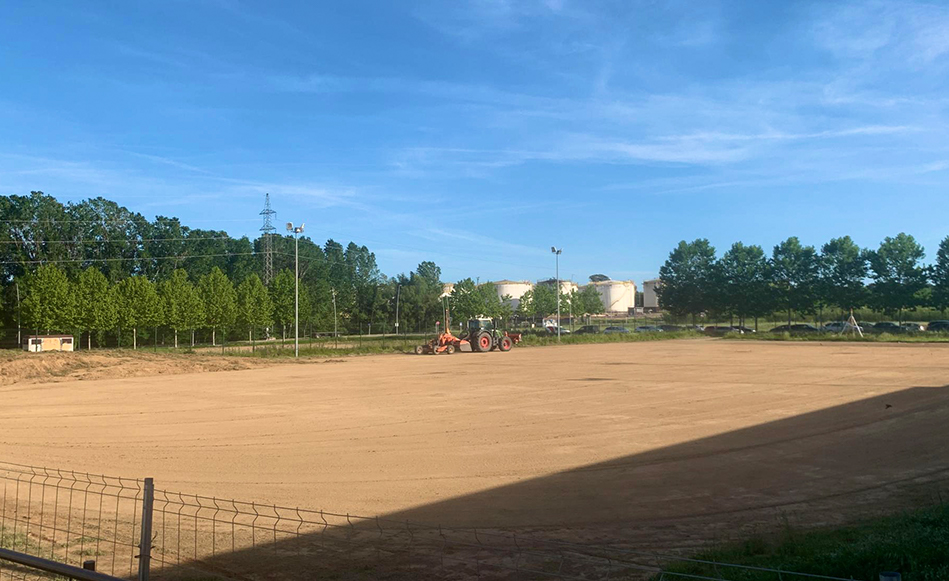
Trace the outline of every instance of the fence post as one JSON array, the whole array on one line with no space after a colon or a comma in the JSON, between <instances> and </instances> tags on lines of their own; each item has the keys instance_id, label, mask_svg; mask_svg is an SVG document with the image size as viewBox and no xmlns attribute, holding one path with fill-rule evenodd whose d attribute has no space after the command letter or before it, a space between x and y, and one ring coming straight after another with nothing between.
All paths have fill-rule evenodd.
<instances>
[{"instance_id":1,"label":"fence post","mask_svg":"<svg viewBox=\"0 0 949 581\"><path fill-rule=\"evenodd\" d=\"M145 478L144 482L140 548L139 562L138 581L149 581L151 545L152 541L152 525L154 494L154 483L152 478Z\"/></svg>"}]
</instances>

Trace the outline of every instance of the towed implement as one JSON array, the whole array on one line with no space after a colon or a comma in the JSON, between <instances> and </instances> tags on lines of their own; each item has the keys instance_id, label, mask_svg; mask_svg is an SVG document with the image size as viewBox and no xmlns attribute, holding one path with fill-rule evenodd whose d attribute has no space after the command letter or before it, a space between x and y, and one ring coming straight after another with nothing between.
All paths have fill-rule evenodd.
<instances>
[{"instance_id":1,"label":"towed implement","mask_svg":"<svg viewBox=\"0 0 949 581\"><path fill-rule=\"evenodd\" d=\"M426 343L419 345L415 348L415 354L437 354L441 353L452 354L457 351L464 352L486 352L496 350L503 352L511 351L512 346L521 341L521 333L502 332L496 328L493 321L489 319L472 319L468 321L467 330L461 337L454 336L449 328Z\"/></svg>"}]
</instances>

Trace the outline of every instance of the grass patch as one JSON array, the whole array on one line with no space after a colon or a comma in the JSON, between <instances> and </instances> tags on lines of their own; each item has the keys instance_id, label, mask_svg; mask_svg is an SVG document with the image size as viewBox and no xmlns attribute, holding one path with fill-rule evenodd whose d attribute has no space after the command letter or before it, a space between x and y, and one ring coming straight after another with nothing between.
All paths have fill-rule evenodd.
<instances>
[{"instance_id":1,"label":"grass patch","mask_svg":"<svg viewBox=\"0 0 949 581\"><path fill-rule=\"evenodd\" d=\"M576 335L570 334L562 335L559 343L556 335L543 335L527 334L523 335L520 345L529 346L542 346L562 344L570 345L575 344L624 343L705 337L705 335L692 331L678 331L674 332L625 333L605 334L601 333Z\"/></svg>"},{"instance_id":2,"label":"grass patch","mask_svg":"<svg viewBox=\"0 0 949 581\"><path fill-rule=\"evenodd\" d=\"M875 581L883 570L901 572L903 581L933 581L949 579L949 503L875 519L853 526L802 532L790 528L773 538L757 536L741 542L713 548L695 555L694 559L870 581ZM774 581L776 574L718 567L696 562L681 562L667 568L669 572L718 578L720 574L732 581Z\"/></svg>"}]
</instances>

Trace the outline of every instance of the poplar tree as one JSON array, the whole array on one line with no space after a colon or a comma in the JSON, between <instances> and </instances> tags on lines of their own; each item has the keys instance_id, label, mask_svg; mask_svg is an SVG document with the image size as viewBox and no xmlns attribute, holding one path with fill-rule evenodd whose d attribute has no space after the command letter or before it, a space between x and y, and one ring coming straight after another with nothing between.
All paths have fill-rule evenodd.
<instances>
[{"instance_id":1,"label":"poplar tree","mask_svg":"<svg viewBox=\"0 0 949 581\"><path fill-rule=\"evenodd\" d=\"M29 325L38 330L44 330L48 333L55 329L61 332L73 327L75 315L75 299L72 286L63 270L52 264L39 266L34 274L28 277L26 287L26 295L22 303L22 307L25 318Z\"/></svg>"},{"instance_id":2,"label":"poplar tree","mask_svg":"<svg viewBox=\"0 0 949 581\"><path fill-rule=\"evenodd\" d=\"M897 237L886 237L878 249L869 253L870 270L873 281L870 288L874 304L881 310L898 313L898 321L902 323L903 312L907 309L913 309L923 303L922 294L927 285L926 269L919 263L925 256L923 247L917 243L913 237L901 232Z\"/></svg>"},{"instance_id":3,"label":"poplar tree","mask_svg":"<svg viewBox=\"0 0 949 581\"><path fill-rule=\"evenodd\" d=\"M945 237L940 244L937 253L936 261L931 270L933 283L932 302L935 307L943 311L949 308L949 237Z\"/></svg>"},{"instance_id":4,"label":"poplar tree","mask_svg":"<svg viewBox=\"0 0 949 581\"><path fill-rule=\"evenodd\" d=\"M115 290L109 283L105 276L98 268L90 266L80 273L75 285L76 313L76 324L87 331L87 347L91 350L91 339L93 331L101 333L115 328L118 320L118 310Z\"/></svg>"},{"instance_id":5,"label":"poplar tree","mask_svg":"<svg viewBox=\"0 0 949 581\"><path fill-rule=\"evenodd\" d=\"M251 274L237 287L237 320L239 324L248 330L248 340L254 341L253 331L257 327L265 327L270 325L273 308L269 294L257 274Z\"/></svg>"},{"instance_id":6,"label":"poplar tree","mask_svg":"<svg viewBox=\"0 0 949 581\"><path fill-rule=\"evenodd\" d=\"M803 246L797 237L791 237L774 247L771 262L772 282L779 304L787 311L789 327L791 325L792 311L803 313L811 312L817 299L819 262L816 250L811 246Z\"/></svg>"},{"instance_id":7,"label":"poplar tree","mask_svg":"<svg viewBox=\"0 0 949 581\"><path fill-rule=\"evenodd\" d=\"M221 269L214 266L209 273L201 277L198 285L199 293L204 305L204 318L206 325L212 329L212 345L216 345L216 332L219 327L225 329L234 323L236 312L236 295L233 285Z\"/></svg>"},{"instance_id":8,"label":"poplar tree","mask_svg":"<svg viewBox=\"0 0 949 581\"><path fill-rule=\"evenodd\" d=\"M178 348L178 331L186 329L191 329L192 333L191 345L194 346L194 329L201 324L203 316L203 304L196 289L189 279L187 272L182 269L175 269L169 278L160 284L159 293L162 299L166 322L174 331L174 347Z\"/></svg>"},{"instance_id":9,"label":"poplar tree","mask_svg":"<svg viewBox=\"0 0 949 581\"><path fill-rule=\"evenodd\" d=\"M157 327L162 321L162 303L154 284L143 276L132 276L120 282L117 288L118 322L120 328L133 329L133 349L137 349L137 331L139 327Z\"/></svg>"}]
</instances>

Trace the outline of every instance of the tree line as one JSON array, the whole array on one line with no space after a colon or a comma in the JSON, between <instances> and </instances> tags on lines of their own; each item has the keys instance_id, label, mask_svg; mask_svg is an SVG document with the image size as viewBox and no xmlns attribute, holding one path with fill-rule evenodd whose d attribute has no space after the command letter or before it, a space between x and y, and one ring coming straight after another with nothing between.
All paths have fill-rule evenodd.
<instances>
[{"instance_id":1,"label":"tree line","mask_svg":"<svg viewBox=\"0 0 949 581\"><path fill-rule=\"evenodd\" d=\"M224 231L192 229L175 218L159 216L152 221L102 197L65 205L39 191L26 196L0 196L0 332L8 341L20 328L42 332L87 332L86 343L137 345L142 332L153 340L157 331L173 334L198 332L215 344L223 335L250 338L268 331L278 337L292 330L294 238L271 234L274 279L266 286L263 280L263 238L231 238ZM374 255L367 247L351 242L345 246L331 239L321 246L306 236L299 239L301 334L337 329L342 333L394 332L397 300L402 331L427 330L441 317L441 269L432 262L422 262L414 272L387 277L380 272Z\"/></svg>"},{"instance_id":2,"label":"tree line","mask_svg":"<svg viewBox=\"0 0 949 581\"><path fill-rule=\"evenodd\" d=\"M784 313L790 326L793 312L804 315L822 314L825 309L844 317L852 309L867 308L897 318L901 324L905 314L925 306L943 311L949 308L949 237L941 241L934 264L924 265L925 249L910 235L901 233L894 237L888 237L875 249L863 249L848 236L832 239L819 249L802 244L797 237L791 237L773 247L769 256L762 247L735 242L720 258L708 240L681 241L661 268L657 292L661 308L678 317L695 319L701 315L714 319L734 317L744 326L746 320Z\"/></svg>"}]
</instances>

